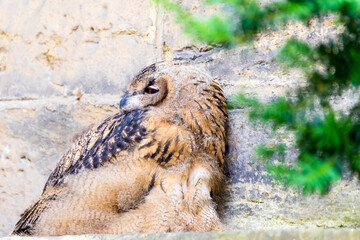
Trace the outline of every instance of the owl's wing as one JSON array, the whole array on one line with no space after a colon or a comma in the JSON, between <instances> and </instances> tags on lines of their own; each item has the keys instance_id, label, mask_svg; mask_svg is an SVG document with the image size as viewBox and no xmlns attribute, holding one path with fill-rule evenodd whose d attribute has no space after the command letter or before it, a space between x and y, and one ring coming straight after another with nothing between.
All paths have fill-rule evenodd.
<instances>
[{"instance_id":1,"label":"owl's wing","mask_svg":"<svg viewBox=\"0 0 360 240\"><path fill-rule=\"evenodd\" d=\"M133 147L145 137L146 133L146 129L143 125L143 120L146 111L140 109L123 114L117 114L106 119L98 126L93 128L79 139L75 145L61 159L54 170L49 177L44 188L44 193L49 186L54 187L62 183L64 176L74 174L76 174L83 169L94 169L102 166L111 160L114 156L116 154L124 150L128 150Z\"/></svg>"},{"instance_id":2,"label":"owl's wing","mask_svg":"<svg viewBox=\"0 0 360 240\"><path fill-rule=\"evenodd\" d=\"M41 214L48 205L49 201L51 201L55 199L59 191L59 189L52 189L51 191L47 192L47 194L41 196L41 198L33 205L27 209L25 211L21 216L20 220L17 222L13 231L12 234L23 236L27 236L32 235L33 228L35 224L39 218Z\"/></svg>"},{"instance_id":3,"label":"owl's wing","mask_svg":"<svg viewBox=\"0 0 360 240\"><path fill-rule=\"evenodd\" d=\"M117 114L108 118L98 126L93 128L85 134L80 137L77 142L62 158L58 163L55 169L48 178L41 197L35 204L24 212L15 227L13 234L22 235L31 235L32 228L43 211L47 206L49 201L56 199L57 195L62 189L57 187L61 185L65 175L76 174L83 169L94 169L105 165L112 159L115 154L125 150L129 151L139 143L146 135L146 129L143 125L143 120L146 111L140 110L136 110L131 112L123 114Z\"/></svg>"}]
</instances>

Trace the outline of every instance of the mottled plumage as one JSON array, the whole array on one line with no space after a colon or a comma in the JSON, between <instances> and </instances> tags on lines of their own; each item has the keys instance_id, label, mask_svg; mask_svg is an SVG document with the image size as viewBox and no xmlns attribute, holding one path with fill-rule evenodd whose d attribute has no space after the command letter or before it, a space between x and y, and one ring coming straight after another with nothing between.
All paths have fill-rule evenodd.
<instances>
[{"instance_id":1,"label":"mottled plumage","mask_svg":"<svg viewBox=\"0 0 360 240\"><path fill-rule=\"evenodd\" d=\"M81 136L74 145L61 159L47 181L41 197L33 206L26 210L17 224L13 233L19 235L53 235L99 233L156 232L175 231L207 231L224 229L217 215L213 197L218 195L222 182L225 146L226 101L219 85L211 80L209 76L191 66L172 63L158 63L147 67L135 76L121 102L119 113L110 117Z\"/></svg>"}]
</instances>

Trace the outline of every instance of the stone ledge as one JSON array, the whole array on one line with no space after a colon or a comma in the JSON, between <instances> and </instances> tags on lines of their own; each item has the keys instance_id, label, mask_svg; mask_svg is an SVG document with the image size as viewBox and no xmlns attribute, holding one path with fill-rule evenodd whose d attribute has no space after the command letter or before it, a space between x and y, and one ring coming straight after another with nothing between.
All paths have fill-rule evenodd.
<instances>
[{"instance_id":1,"label":"stone ledge","mask_svg":"<svg viewBox=\"0 0 360 240\"><path fill-rule=\"evenodd\" d=\"M43 240L47 239L50 240L60 240L64 239L77 240L113 240L117 239L126 240L138 240L142 239L153 240L184 240L188 239L195 240L226 240L230 239L243 240L268 240L272 239L283 240L291 240L289 239L304 240L312 239L321 240L351 240L360 239L360 229L330 229L312 228L308 229L296 228L283 228L281 229L264 229L229 232L217 232L197 233L193 232L177 233L162 233L140 234L103 235L86 235L49 237L6 237L0 238L2 240L36 239Z\"/></svg>"}]
</instances>

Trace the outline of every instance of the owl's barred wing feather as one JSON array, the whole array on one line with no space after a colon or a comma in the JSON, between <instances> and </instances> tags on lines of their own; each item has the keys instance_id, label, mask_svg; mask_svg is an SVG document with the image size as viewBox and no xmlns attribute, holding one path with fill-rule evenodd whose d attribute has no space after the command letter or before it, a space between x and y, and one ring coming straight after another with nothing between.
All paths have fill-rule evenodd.
<instances>
[{"instance_id":1,"label":"owl's barred wing feather","mask_svg":"<svg viewBox=\"0 0 360 240\"><path fill-rule=\"evenodd\" d=\"M46 208L48 204L49 201L55 200L56 197L60 190L61 189L51 189L53 190L47 193L47 194L42 196L38 201L24 212L21 216L21 218L17 223L13 232L13 234L15 234L23 236L31 235L32 234L33 226L35 225L41 214Z\"/></svg>"},{"instance_id":2,"label":"owl's barred wing feather","mask_svg":"<svg viewBox=\"0 0 360 240\"><path fill-rule=\"evenodd\" d=\"M22 235L31 235L32 226L36 223L39 217L50 201L55 200L58 194L62 189L57 187L62 184L63 180L66 175L76 174L83 169L95 169L107 163L118 153L124 150L128 150L142 140L146 134L146 130L142 123L146 110L136 110L135 111L123 114L117 114L108 118L98 126L92 129L83 136L81 138L70 151L65 154L49 177L44 188L42 197L30 208L25 211L12 233Z\"/></svg>"},{"instance_id":3,"label":"owl's barred wing feather","mask_svg":"<svg viewBox=\"0 0 360 240\"><path fill-rule=\"evenodd\" d=\"M62 182L64 176L78 173L82 169L94 169L99 167L110 161L119 151L127 150L143 139L146 134L146 128L141 124L146 111L142 110L136 110L131 112L123 114L117 114L108 118L97 127L92 129L82 137L80 141L66 154L65 154L49 177L44 188L44 193L49 186L54 187Z\"/></svg>"}]
</instances>

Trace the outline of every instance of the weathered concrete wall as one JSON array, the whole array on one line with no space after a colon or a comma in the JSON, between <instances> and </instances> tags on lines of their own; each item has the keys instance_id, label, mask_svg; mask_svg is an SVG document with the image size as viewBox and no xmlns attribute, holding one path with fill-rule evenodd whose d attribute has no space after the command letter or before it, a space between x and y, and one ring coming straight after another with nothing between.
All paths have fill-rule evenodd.
<instances>
[{"instance_id":1,"label":"weathered concrete wall","mask_svg":"<svg viewBox=\"0 0 360 240\"><path fill-rule=\"evenodd\" d=\"M10 233L20 214L39 197L47 177L61 156L70 145L74 136L91 124L95 123L116 112L121 94L133 75L147 65L157 61L184 58L205 69L220 81L227 96L239 90L256 94L264 100L281 95L304 81L302 75L298 71L284 72L274 60L275 52L288 37L295 36L315 44L339 31L329 19L319 22L314 21L310 28L297 24L290 25L285 29L262 35L250 46L242 46L232 50L212 49L202 44L195 43L183 34L171 15L147 0L124 1L98 0L61 1L29 0L0 1L0 236ZM253 146L262 141L275 141L269 132L248 122L246 110L230 111L229 131L228 182L224 206L222 211L224 220L232 230L297 226L320 227L358 227L360 220L359 187L356 180L345 181L338 184L327 197L315 196L303 197L294 192L275 185L267 176L261 164L254 159ZM184 1L184 5L197 14L217 9L203 9L196 1Z\"/></svg>"}]
</instances>

